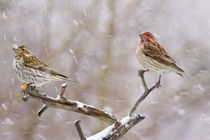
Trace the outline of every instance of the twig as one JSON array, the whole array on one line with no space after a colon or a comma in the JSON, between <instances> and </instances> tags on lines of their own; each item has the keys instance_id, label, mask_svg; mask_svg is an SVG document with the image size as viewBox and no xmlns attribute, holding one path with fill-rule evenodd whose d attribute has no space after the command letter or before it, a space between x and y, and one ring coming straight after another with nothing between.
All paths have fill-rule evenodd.
<instances>
[{"instance_id":1,"label":"twig","mask_svg":"<svg viewBox=\"0 0 210 140\"><path fill-rule=\"evenodd\" d=\"M45 103L42 108L38 113L38 116L41 117L41 116L44 112L45 111L46 111L48 107L47 107Z\"/></svg>"},{"instance_id":2,"label":"twig","mask_svg":"<svg viewBox=\"0 0 210 140\"><path fill-rule=\"evenodd\" d=\"M142 82L143 85L145 90L148 90L148 87L145 80L144 75L145 71L146 72L150 70L140 70L139 69L138 74L141 78Z\"/></svg>"},{"instance_id":3,"label":"twig","mask_svg":"<svg viewBox=\"0 0 210 140\"><path fill-rule=\"evenodd\" d=\"M160 81L156 82L156 84L150 88L148 88L148 87L145 80L144 75L145 72L149 70L139 70L139 76L140 76L145 90L142 96L138 99L130 112L129 116L130 115L131 116L135 110L136 110L139 105L149 94L151 92L156 88L158 88L160 85Z\"/></svg>"},{"instance_id":4,"label":"twig","mask_svg":"<svg viewBox=\"0 0 210 140\"><path fill-rule=\"evenodd\" d=\"M86 140L86 137L84 135L80 125L80 120L76 120L75 123L74 123L79 135L81 140Z\"/></svg>"},{"instance_id":5,"label":"twig","mask_svg":"<svg viewBox=\"0 0 210 140\"><path fill-rule=\"evenodd\" d=\"M82 103L83 102L74 101L64 98L58 97L60 96L59 94L57 98L48 97L50 96L40 94L38 90L34 89L29 85L25 91L21 91L25 93L25 97L27 94L27 100L29 96L34 99L40 101L48 107L57 108L77 112L82 114L91 116L108 123L109 124L118 123L118 121L115 116L102 110L96 108L92 106ZM41 114L42 114L44 110L47 110L44 108L38 113ZM62 93L61 95L63 95Z\"/></svg>"},{"instance_id":6,"label":"twig","mask_svg":"<svg viewBox=\"0 0 210 140\"><path fill-rule=\"evenodd\" d=\"M65 83L61 85L60 95L59 93L60 98L63 97L64 94L67 86L69 84Z\"/></svg>"}]
</instances>

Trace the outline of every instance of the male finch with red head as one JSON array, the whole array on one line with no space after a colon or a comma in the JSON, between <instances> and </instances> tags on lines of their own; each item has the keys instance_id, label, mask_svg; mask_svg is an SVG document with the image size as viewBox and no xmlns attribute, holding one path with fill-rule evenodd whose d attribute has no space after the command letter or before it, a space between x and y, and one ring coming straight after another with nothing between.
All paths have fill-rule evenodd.
<instances>
[{"instance_id":1,"label":"male finch with red head","mask_svg":"<svg viewBox=\"0 0 210 140\"><path fill-rule=\"evenodd\" d=\"M150 71L153 71L159 74L160 74L159 81L161 77L161 74L168 72L174 72L181 76L186 73L183 70L177 66L175 60L168 55L168 54L162 46L157 42L152 33L148 32L144 32L140 34L139 35L141 39L136 51L136 56L140 64L144 67Z\"/></svg>"}]
</instances>

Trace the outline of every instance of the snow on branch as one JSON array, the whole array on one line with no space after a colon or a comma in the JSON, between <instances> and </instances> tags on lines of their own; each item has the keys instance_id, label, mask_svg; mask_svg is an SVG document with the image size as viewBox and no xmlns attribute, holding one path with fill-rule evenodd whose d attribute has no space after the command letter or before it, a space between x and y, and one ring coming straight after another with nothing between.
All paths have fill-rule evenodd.
<instances>
[{"instance_id":1,"label":"snow on branch","mask_svg":"<svg viewBox=\"0 0 210 140\"><path fill-rule=\"evenodd\" d=\"M41 101L44 105L40 111L39 111L38 115L41 116L43 112L47 110L47 108L51 107L52 108L58 108L66 110L72 111L86 115L88 115L103 121L108 123L109 124L117 123L117 120L115 116L102 110L95 108L94 106L88 105L78 101L74 101L67 99L64 97L63 96L67 84L63 84L61 87L61 92L57 97L57 98L50 97L46 95L39 93L39 91L33 87L32 87L29 85L28 85L26 90L22 91L24 94L23 100L26 101L30 98Z\"/></svg>"},{"instance_id":2,"label":"snow on branch","mask_svg":"<svg viewBox=\"0 0 210 140\"><path fill-rule=\"evenodd\" d=\"M87 140L116 140L118 139L127 133L131 128L144 119L144 117L139 115L135 115L131 117L129 116L124 117L120 122L120 125L116 128L114 124L109 126L100 132L94 135L87 138Z\"/></svg>"},{"instance_id":3,"label":"snow on branch","mask_svg":"<svg viewBox=\"0 0 210 140\"><path fill-rule=\"evenodd\" d=\"M109 124L109 126L100 132L92 136L86 137L83 133L82 129L80 125L80 120L75 121L75 126L77 130L81 140L116 140L118 139L124 135L133 127L137 124L144 119L144 116L138 115L133 114L134 112L142 101L156 88L160 87L160 81L158 81L155 85L150 88L149 89L144 78L144 73L147 71L143 70L139 70L139 75L141 79L145 90L141 97L138 99L132 108L129 114L125 117L120 120L117 119L117 117L110 113L104 111L93 106L77 101L73 101L64 97L65 90L67 86L67 84L63 84L61 87L60 93L56 98L50 97L44 94L39 93L39 91L33 87L29 85L27 86L26 90L21 90L24 95L23 99L26 103L30 97L41 102L44 104L42 108L38 113L40 117L49 107L54 108L58 108L70 111L76 112L82 114L91 116L95 118L103 121Z\"/></svg>"}]
</instances>

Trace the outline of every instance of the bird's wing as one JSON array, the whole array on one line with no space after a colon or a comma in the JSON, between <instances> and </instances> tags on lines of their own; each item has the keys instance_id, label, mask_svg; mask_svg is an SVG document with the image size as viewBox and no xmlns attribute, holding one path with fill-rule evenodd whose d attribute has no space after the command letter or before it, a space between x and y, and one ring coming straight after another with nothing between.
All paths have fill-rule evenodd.
<instances>
[{"instance_id":1,"label":"bird's wing","mask_svg":"<svg viewBox=\"0 0 210 140\"><path fill-rule=\"evenodd\" d=\"M36 68L41 66L44 67L49 67L47 65L40 60L34 56L29 56L31 57L24 57L24 64L30 67Z\"/></svg>"},{"instance_id":2,"label":"bird's wing","mask_svg":"<svg viewBox=\"0 0 210 140\"><path fill-rule=\"evenodd\" d=\"M52 69L47 66L47 65L43 63L44 64L40 63L29 63L25 64L26 66L42 72L43 72L52 76L55 78L61 79L64 80L68 80L68 77L65 76L59 73L58 73Z\"/></svg>"},{"instance_id":3,"label":"bird's wing","mask_svg":"<svg viewBox=\"0 0 210 140\"><path fill-rule=\"evenodd\" d=\"M48 65L47 65L40 60L34 56L30 56L32 57L27 57L24 61L24 65L26 65L28 67L35 69L39 71L41 71L50 75L57 79L70 81L73 82L77 82L77 81L69 79L69 78L64 75L61 74L48 67Z\"/></svg>"},{"instance_id":4,"label":"bird's wing","mask_svg":"<svg viewBox=\"0 0 210 140\"><path fill-rule=\"evenodd\" d=\"M149 44L144 44L143 51L143 53L147 56L154 58L156 60L165 64L173 64L171 63L175 64L176 63L174 59L169 56L168 54L160 44L156 42L155 43L151 42L147 43Z\"/></svg>"}]
</instances>

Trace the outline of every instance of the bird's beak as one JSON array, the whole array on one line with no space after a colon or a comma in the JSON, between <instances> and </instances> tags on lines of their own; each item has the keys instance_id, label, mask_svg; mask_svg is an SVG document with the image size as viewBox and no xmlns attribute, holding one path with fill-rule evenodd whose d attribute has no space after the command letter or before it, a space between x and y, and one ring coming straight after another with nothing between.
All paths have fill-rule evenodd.
<instances>
[{"instance_id":1,"label":"bird's beak","mask_svg":"<svg viewBox=\"0 0 210 140\"><path fill-rule=\"evenodd\" d=\"M16 54L17 50L17 47L15 46L14 45L13 50Z\"/></svg>"},{"instance_id":2,"label":"bird's beak","mask_svg":"<svg viewBox=\"0 0 210 140\"><path fill-rule=\"evenodd\" d=\"M143 41L145 38L146 37L142 34L139 34L140 37Z\"/></svg>"}]
</instances>

